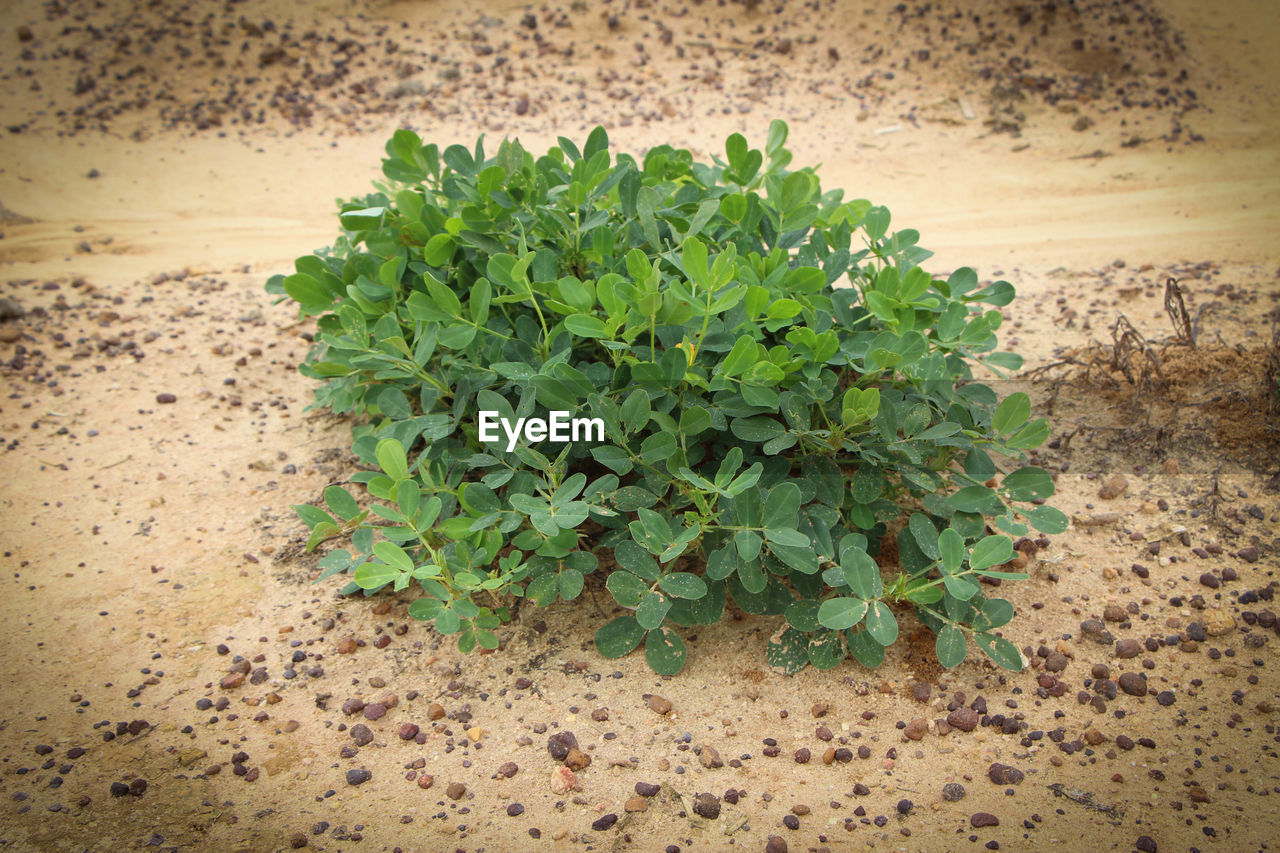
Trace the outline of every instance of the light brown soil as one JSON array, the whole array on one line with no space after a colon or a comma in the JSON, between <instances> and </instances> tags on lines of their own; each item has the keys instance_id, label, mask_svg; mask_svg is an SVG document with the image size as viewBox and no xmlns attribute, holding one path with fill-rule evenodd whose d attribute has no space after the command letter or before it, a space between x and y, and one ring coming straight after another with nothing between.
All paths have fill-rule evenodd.
<instances>
[{"instance_id":1,"label":"light brown soil","mask_svg":"<svg viewBox=\"0 0 1280 853\"><path fill-rule=\"evenodd\" d=\"M0 849L322 850L763 849L772 834L796 849L1023 850L1130 850L1147 835L1163 850L1273 850L1278 832L1280 664L1268 616L1280 549L1272 340L1280 293L1280 115L1276 17L1254 3L1076 4L967 4L965 16L892 4L588 3L556 10L506 3L103 4L11 3L0 38L0 292L26 311L0 323L0 541L6 578L0 602ZM294 511L352 473L348 421L305 411L314 386L296 372L309 326L261 291L264 280L334 235L333 199L367 192L388 134L402 123L441 143L517 134L533 149L603 122L622 151L669 141L709 157L735 129L760 145L771 117L788 119L796 163L821 162L824 183L890 206L896 226L918 228L939 272L967 263L1019 287L1001 341L1045 371L997 387L1027 388L1056 431L1038 461L1058 474L1056 504L1077 522L1029 561L1032 581L1004 586L1020 613L1004 634L1031 651L1031 669L1010 675L972 658L952 673L937 669L928 633L907 628L882 668L775 675L763 658L777 618L742 616L687 636L691 663L677 678L657 678L637 656L607 662L591 646L610 599L592 587L577 604L522 609L496 653L464 655L406 614L409 598L339 599L336 580L319 583ZM1078 366L1108 348L1118 313L1157 344L1175 335L1162 307L1165 278L1180 279L1201 347L1165 350L1162 382L1131 386L1119 371ZM570 729L592 761L572 794L553 794L547 736ZM1091 665L1146 674L1152 694L1092 704ZM1130 618L1106 625L1116 639L1176 638L1127 660L1081 631L1112 603ZM945 732L937 723L961 694L1018 724ZM691 813L693 796L745 791L712 822ZM344 701L399 698L382 720L343 715ZM664 786L641 813L623 811L640 780ZM1018 786L995 785L986 771L997 760L1027 773ZM266 675L219 687L237 654ZM1044 668L1051 651L1067 654L1061 698ZM355 722L367 723L374 740L346 758ZM1194 643L1186 635L1224 615L1224 633ZM911 742L895 724L921 717L930 732ZM1127 482L1118 498L1100 499L1100 484L1119 473ZM145 793L114 798L108 786L142 779ZM421 745L396 735L410 721L428 734ZM844 746L854 760L824 764L825 749ZM961 803L940 797L953 780L969 790ZM781 822L800 803L810 808L793 831ZM645 693L671 700L668 716L650 710ZM974 812L996 814L999 826L972 829ZM371 780L348 787L347 770L369 769ZM591 831L593 820L619 814L612 829ZM108 742L118 723L147 722ZM711 746L726 766L704 767ZM1153 742L1122 750L1120 736Z\"/></svg>"}]
</instances>

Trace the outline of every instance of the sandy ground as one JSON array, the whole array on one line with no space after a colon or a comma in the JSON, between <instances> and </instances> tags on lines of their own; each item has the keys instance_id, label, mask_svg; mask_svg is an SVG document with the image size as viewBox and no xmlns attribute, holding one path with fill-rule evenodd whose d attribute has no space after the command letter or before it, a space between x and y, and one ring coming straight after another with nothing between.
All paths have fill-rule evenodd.
<instances>
[{"instance_id":1,"label":"sandy ground","mask_svg":"<svg viewBox=\"0 0 1280 853\"><path fill-rule=\"evenodd\" d=\"M1270 850L1278 836L1280 663L1275 653L1277 418L1268 351L1280 301L1280 63L1276 17L1265 3L1131 3L915 5L579 3L564 7L450 3L11 3L0 38L0 292L24 312L0 323L0 538L5 578L0 604L0 848L19 850L674 850L1033 850ZM317 574L291 506L350 476L349 423L305 410L314 387L296 372L308 326L261 291L264 280L334 235L333 199L366 192L391 129L406 125L441 143L515 134L534 148L605 122L622 150L671 141L708 157L734 129L760 141L772 117L788 119L797 163L821 162L824 183L890 206L898 226L919 228L940 272L967 263L1019 286L1002 341L1028 357L1026 386L1057 429L1039 460L1058 475L1058 504L1077 522L1031 558L1032 580L1009 591L1020 615L1006 630L1034 665L1016 676L974 661L940 673L926 633L898 645L875 673L852 664L790 678L769 672L762 653L776 619L741 615L687 638L692 661L677 678L655 677L638 657L604 661L590 644L609 597L522 611L495 654L465 656L406 613L408 598L341 599ZM1162 372L1126 378L1105 363L1119 312L1161 351ZM555 793L547 737L568 729L591 758L575 792ZM1175 336L1162 304L1166 277L1180 279L1200 348L1159 345ZM716 820L692 814L698 793L721 798ZM342 709L352 699L390 707L380 720ZM970 733L945 722L960 705L978 710ZM1145 673L1146 696L1116 688L1124 673ZM994 761L1022 770L1019 783L989 778ZM929 726L921 740L905 738L902 725L921 717ZM638 812L637 782L661 787ZM965 786L961 801L942 797L948 782ZM671 701L660 715L644 695Z\"/></svg>"}]
</instances>

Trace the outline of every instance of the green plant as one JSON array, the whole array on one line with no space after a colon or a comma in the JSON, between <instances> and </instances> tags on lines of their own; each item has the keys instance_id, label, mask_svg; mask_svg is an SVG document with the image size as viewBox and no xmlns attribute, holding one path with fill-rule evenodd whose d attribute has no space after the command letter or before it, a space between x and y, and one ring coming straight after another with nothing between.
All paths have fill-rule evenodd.
<instances>
[{"instance_id":1,"label":"green plant","mask_svg":"<svg viewBox=\"0 0 1280 853\"><path fill-rule=\"evenodd\" d=\"M987 597L981 579L1027 577L998 569L1014 555L1009 535L987 535L987 521L1011 536L1064 530L1066 516L1043 503L1054 487L1044 469L1013 466L1049 435L1022 392L1001 400L970 373L976 359L996 372L1021 366L1018 355L994 351L1001 312L1015 291L1003 280L981 288L972 268L936 280L918 264L930 256L912 230L889 231L889 210L821 189L813 168L788 170L787 126L775 120L762 153L735 133L712 164L664 144L643 157L611 156L605 131L596 127L581 149L566 138L540 158L507 140L488 158L482 145L439 148L402 129L387 143L386 187L341 209L342 234L332 249L297 259L296 273L268 283L317 319L318 333L301 372L323 381L315 405L368 417L355 431L354 453L372 469L355 477L374 499L368 511L341 485L325 490L326 508L296 507L312 531L308 546L349 534L354 550L332 550L321 560L322 576L350 573L346 592L422 587L409 613L458 638L459 648L497 647L496 629L521 596L541 606L581 595L587 575L607 567L605 585L624 613L599 628L595 644L609 658L643 645L648 662L660 674L679 672L687 655L678 628L716 622L730 599L743 611L784 617L766 652L771 665L787 671L835 666L848 655L873 668L899 634L896 608L909 607L937 636L937 657L949 668L963 661L969 639L1001 667L1020 669L1021 653L996 633L1015 613L1009 601ZM480 409L511 419L557 410L602 419L605 441L537 444L480 441ZM883 571L874 559L887 536L896 538L897 565Z\"/></svg>"}]
</instances>

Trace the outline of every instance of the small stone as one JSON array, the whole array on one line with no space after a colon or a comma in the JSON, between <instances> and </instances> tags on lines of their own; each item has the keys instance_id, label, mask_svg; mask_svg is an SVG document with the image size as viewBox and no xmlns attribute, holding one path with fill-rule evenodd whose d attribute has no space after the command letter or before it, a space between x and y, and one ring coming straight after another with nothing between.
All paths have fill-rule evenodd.
<instances>
[{"instance_id":1,"label":"small stone","mask_svg":"<svg viewBox=\"0 0 1280 853\"><path fill-rule=\"evenodd\" d=\"M1140 643L1134 639L1122 639L1115 644L1115 654L1118 659L1128 659L1136 657L1141 653L1142 647Z\"/></svg>"},{"instance_id":2,"label":"small stone","mask_svg":"<svg viewBox=\"0 0 1280 853\"><path fill-rule=\"evenodd\" d=\"M1024 780L1025 774L1020 770L1008 765L997 762L990 765L988 772L988 776L992 782L1001 785L1015 785L1019 784Z\"/></svg>"},{"instance_id":3,"label":"small stone","mask_svg":"<svg viewBox=\"0 0 1280 853\"><path fill-rule=\"evenodd\" d=\"M618 821L618 816L612 812L601 816L592 823L592 830L597 831L604 831L609 829Z\"/></svg>"},{"instance_id":4,"label":"small stone","mask_svg":"<svg viewBox=\"0 0 1280 853\"><path fill-rule=\"evenodd\" d=\"M167 392L164 392L156 395L156 402L160 404L171 404L176 403L177 399L175 394Z\"/></svg>"},{"instance_id":5,"label":"small stone","mask_svg":"<svg viewBox=\"0 0 1280 853\"><path fill-rule=\"evenodd\" d=\"M523 814L526 808L520 803L516 802L508 805L506 810L508 817L517 817Z\"/></svg>"},{"instance_id":6,"label":"small stone","mask_svg":"<svg viewBox=\"0 0 1280 853\"><path fill-rule=\"evenodd\" d=\"M694 812L700 816L712 820L716 819L720 816L721 807L719 798L710 793L700 793L695 797L693 808Z\"/></svg>"},{"instance_id":7,"label":"small stone","mask_svg":"<svg viewBox=\"0 0 1280 853\"><path fill-rule=\"evenodd\" d=\"M460 782L455 781L449 783L446 789L446 794L450 799L459 800L463 798L467 792L467 788L465 784Z\"/></svg>"},{"instance_id":8,"label":"small stone","mask_svg":"<svg viewBox=\"0 0 1280 853\"><path fill-rule=\"evenodd\" d=\"M1158 853L1158 847L1156 841L1150 836L1144 835L1138 837L1134 845L1136 849L1142 853Z\"/></svg>"},{"instance_id":9,"label":"small stone","mask_svg":"<svg viewBox=\"0 0 1280 853\"><path fill-rule=\"evenodd\" d=\"M662 715L666 715L670 713L673 707L672 703L663 697L655 694L644 694L644 698L648 707L657 714Z\"/></svg>"},{"instance_id":10,"label":"small stone","mask_svg":"<svg viewBox=\"0 0 1280 853\"><path fill-rule=\"evenodd\" d=\"M411 723L403 723L398 730L398 736L403 740L413 740L418 735L420 728L417 724Z\"/></svg>"},{"instance_id":11,"label":"small stone","mask_svg":"<svg viewBox=\"0 0 1280 853\"><path fill-rule=\"evenodd\" d=\"M551 778L551 788L552 792L558 795L563 795L578 788L578 779L574 772L567 767L563 766L558 766L552 771Z\"/></svg>"},{"instance_id":12,"label":"small stone","mask_svg":"<svg viewBox=\"0 0 1280 853\"><path fill-rule=\"evenodd\" d=\"M962 783L952 782L944 785L942 789L942 798L948 802L957 802L963 799L967 793Z\"/></svg>"},{"instance_id":13,"label":"small stone","mask_svg":"<svg viewBox=\"0 0 1280 853\"><path fill-rule=\"evenodd\" d=\"M445 709L438 703L431 703L428 707L428 719L431 721L436 721L443 718L445 715Z\"/></svg>"},{"instance_id":14,"label":"small stone","mask_svg":"<svg viewBox=\"0 0 1280 853\"><path fill-rule=\"evenodd\" d=\"M592 758L575 747L569 750L564 759L564 765L574 771L581 771L591 764Z\"/></svg>"},{"instance_id":15,"label":"small stone","mask_svg":"<svg viewBox=\"0 0 1280 853\"><path fill-rule=\"evenodd\" d=\"M361 723L351 727L349 733L358 746L362 747L372 742L375 737L369 727Z\"/></svg>"},{"instance_id":16,"label":"small stone","mask_svg":"<svg viewBox=\"0 0 1280 853\"><path fill-rule=\"evenodd\" d=\"M425 790L431 788L434 782L434 777L430 774L420 774L416 780L419 788Z\"/></svg>"},{"instance_id":17,"label":"small stone","mask_svg":"<svg viewBox=\"0 0 1280 853\"><path fill-rule=\"evenodd\" d=\"M512 761L507 761L498 767L497 774L505 778L513 778L517 773L519 768L516 762Z\"/></svg>"},{"instance_id":18,"label":"small stone","mask_svg":"<svg viewBox=\"0 0 1280 853\"><path fill-rule=\"evenodd\" d=\"M1128 621L1129 615L1126 609L1118 603L1109 603L1104 607L1103 618L1105 622L1123 622Z\"/></svg>"},{"instance_id":19,"label":"small stone","mask_svg":"<svg viewBox=\"0 0 1280 853\"><path fill-rule=\"evenodd\" d=\"M1045 668L1048 672L1057 673L1064 671L1068 664L1069 660L1066 655L1058 651L1052 651L1045 660Z\"/></svg>"},{"instance_id":20,"label":"small stone","mask_svg":"<svg viewBox=\"0 0 1280 853\"><path fill-rule=\"evenodd\" d=\"M912 810L915 804L909 799L905 799L905 798L898 801L896 808L897 812L901 815L908 815Z\"/></svg>"},{"instance_id":21,"label":"small stone","mask_svg":"<svg viewBox=\"0 0 1280 853\"><path fill-rule=\"evenodd\" d=\"M1097 746L1106 741L1106 736L1095 728L1090 728L1083 735L1085 741L1092 746Z\"/></svg>"},{"instance_id":22,"label":"small stone","mask_svg":"<svg viewBox=\"0 0 1280 853\"><path fill-rule=\"evenodd\" d=\"M560 731L550 736L548 740L547 749L553 759L562 762L566 759L570 751L578 749L579 745L575 735L570 731Z\"/></svg>"},{"instance_id":23,"label":"small stone","mask_svg":"<svg viewBox=\"0 0 1280 853\"><path fill-rule=\"evenodd\" d=\"M387 707L378 701L367 705L362 710L363 714L365 718L371 721L375 721L380 719L387 714Z\"/></svg>"},{"instance_id":24,"label":"small stone","mask_svg":"<svg viewBox=\"0 0 1280 853\"><path fill-rule=\"evenodd\" d=\"M794 754L794 759L796 763L805 764L811 760L811 751L807 748L802 747L796 750Z\"/></svg>"},{"instance_id":25,"label":"small stone","mask_svg":"<svg viewBox=\"0 0 1280 853\"><path fill-rule=\"evenodd\" d=\"M348 785L353 786L357 786L366 782L372 777L372 773L365 769L352 769L347 771L345 775Z\"/></svg>"},{"instance_id":26,"label":"small stone","mask_svg":"<svg viewBox=\"0 0 1280 853\"><path fill-rule=\"evenodd\" d=\"M1147 685L1146 680L1140 673L1130 672L1120 674L1118 681L1118 686L1127 694L1133 696L1145 696L1147 693Z\"/></svg>"},{"instance_id":27,"label":"small stone","mask_svg":"<svg viewBox=\"0 0 1280 853\"><path fill-rule=\"evenodd\" d=\"M926 719L922 717L914 719L907 724L904 730L904 735L909 739L915 741L919 741L926 735L928 728L928 723Z\"/></svg>"},{"instance_id":28,"label":"small stone","mask_svg":"<svg viewBox=\"0 0 1280 853\"><path fill-rule=\"evenodd\" d=\"M364 709L365 703L361 700L357 698L350 698L344 702L341 708L343 714L349 716L358 713Z\"/></svg>"},{"instance_id":29,"label":"small stone","mask_svg":"<svg viewBox=\"0 0 1280 853\"><path fill-rule=\"evenodd\" d=\"M129 786L122 782L113 782L110 786L109 790L111 797L122 797L129 794Z\"/></svg>"},{"instance_id":30,"label":"small stone","mask_svg":"<svg viewBox=\"0 0 1280 853\"><path fill-rule=\"evenodd\" d=\"M972 732L976 727L979 721L979 716L977 712L970 708L962 706L949 713L946 719L947 723L954 728L964 732Z\"/></svg>"},{"instance_id":31,"label":"small stone","mask_svg":"<svg viewBox=\"0 0 1280 853\"><path fill-rule=\"evenodd\" d=\"M1235 618L1225 610L1218 608L1211 608L1204 611L1203 620L1205 632L1210 636L1221 636L1231 633L1237 626Z\"/></svg>"},{"instance_id":32,"label":"small stone","mask_svg":"<svg viewBox=\"0 0 1280 853\"><path fill-rule=\"evenodd\" d=\"M723 767L723 762L717 750L710 746L702 746L699 758L700 763L707 769L713 769Z\"/></svg>"},{"instance_id":33,"label":"small stone","mask_svg":"<svg viewBox=\"0 0 1280 853\"><path fill-rule=\"evenodd\" d=\"M630 813L644 812L647 808L647 799L642 796L633 796L626 801L624 805L624 811Z\"/></svg>"},{"instance_id":34,"label":"small stone","mask_svg":"<svg viewBox=\"0 0 1280 853\"><path fill-rule=\"evenodd\" d=\"M971 825L975 828L981 828L999 826L999 819L993 814L985 812L975 812L970 819Z\"/></svg>"},{"instance_id":35,"label":"small stone","mask_svg":"<svg viewBox=\"0 0 1280 853\"><path fill-rule=\"evenodd\" d=\"M775 835L771 835L768 839L765 849L765 853L788 853L788 844L782 837Z\"/></svg>"},{"instance_id":36,"label":"small stone","mask_svg":"<svg viewBox=\"0 0 1280 853\"><path fill-rule=\"evenodd\" d=\"M646 782L636 782L634 788L635 792L639 795L647 798L657 795L660 790L660 785Z\"/></svg>"},{"instance_id":37,"label":"small stone","mask_svg":"<svg viewBox=\"0 0 1280 853\"><path fill-rule=\"evenodd\" d=\"M1098 496L1104 500L1112 500L1119 497L1127 490L1128 482L1126 478L1120 474L1114 474L1103 483L1098 492Z\"/></svg>"}]
</instances>

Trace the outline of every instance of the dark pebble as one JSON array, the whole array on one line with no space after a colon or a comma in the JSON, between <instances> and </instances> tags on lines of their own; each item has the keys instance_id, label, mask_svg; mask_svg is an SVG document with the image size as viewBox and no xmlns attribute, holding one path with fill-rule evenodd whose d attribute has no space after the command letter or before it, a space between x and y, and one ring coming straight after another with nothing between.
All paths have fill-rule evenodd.
<instances>
[{"instance_id":1,"label":"dark pebble","mask_svg":"<svg viewBox=\"0 0 1280 853\"><path fill-rule=\"evenodd\" d=\"M700 793L695 798L693 808L694 812L700 816L711 820L718 819L721 809L719 798L710 793Z\"/></svg>"},{"instance_id":2,"label":"dark pebble","mask_svg":"<svg viewBox=\"0 0 1280 853\"><path fill-rule=\"evenodd\" d=\"M1135 848L1142 853L1157 853L1158 848L1156 842L1151 836L1143 835L1138 838L1135 843Z\"/></svg>"},{"instance_id":3,"label":"dark pebble","mask_svg":"<svg viewBox=\"0 0 1280 853\"><path fill-rule=\"evenodd\" d=\"M981 828L999 826L999 820L995 815L985 812L975 812L970 819L971 825L975 828Z\"/></svg>"},{"instance_id":4,"label":"dark pebble","mask_svg":"<svg viewBox=\"0 0 1280 853\"><path fill-rule=\"evenodd\" d=\"M1122 659L1129 659L1135 657L1141 653L1141 645L1136 639L1123 639L1116 643L1115 648L1116 657Z\"/></svg>"},{"instance_id":5,"label":"dark pebble","mask_svg":"<svg viewBox=\"0 0 1280 853\"><path fill-rule=\"evenodd\" d=\"M351 727L349 734L353 738L357 745L362 747L372 742L374 738L373 734L370 728L362 723Z\"/></svg>"},{"instance_id":6,"label":"dark pebble","mask_svg":"<svg viewBox=\"0 0 1280 853\"><path fill-rule=\"evenodd\" d=\"M966 791L963 785L959 783L953 782L944 785L942 789L942 796L945 801L952 802L957 802L963 799L966 795Z\"/></svg>"},{"instance_id":7,"label":"dark pebble","mask_svg":"<svg viewBox=\"0 0 1280 853\"><path fill-rule=\"evenodd\" d=\"M1140 673L1130 672L1126 672L1121 674L1118 680L1119 687L1126 693L1133 696L1143 696L1147 694L1147 685L1146 680Z\"/></svg>"},{"instance_id":8,"label":"dark pebble","mask_svg":"<svg viewBox=\"0 0 1280 853\"><path fill-rule=\"evenodd\" d=\"M780 836L773 835L768 838L765 849L765 853L788 853L788 846L786 841Z\"/></svg>"},{"instance_id":9,"label":"dark pebble","mask_svg":"<svg viewBox=\"0 0 1280 853\"><path fill-rule=\"evenodd\" d=\"M362 784L367 781L372 777L372 773L365 769L351 769L346 772L345 777L348 785L355 786Z\"/></svg>"},{"instance_id":10,"label":"dark pebble","mask_svg":"<svg viewBox=\"0 0 1280 853\"><path fill-rule=\"evenodd\" d=\"M1016 785L1021 783L1024 779L1026 775L1022 771L1008 765L997 762L989 766L988 776L992 782L1002 785Z\"/></svg>"},{"instance_id":11,"label":"dark pebble","mask_svg":"<svg viewBox=\"0 0 1280 853\"><path fill-rule=\"evenodd\" d=\"M129 794L130 790L128 785L122 782L112 782L109 789L111 797L122 797Z\"/></svg>"},{"instance_id":12,"label":"dark pebble","mask_svg":"<svg viewBox=\"0 0 1280 853\"><path fill-rule=\"evenodd\" d=\"M160 404L169 404L176 403L177 397L172 393L164 392L156 395L156 402Z\"/></svg>"},{"instance_id":13,"label":"dark pebble","mask_svg":"<svg viewBox=\"0 0 1280 853\"><path fill-rule=\"evenodd\" d=\"M572 732L568 731L554 733L548 740L547 747L548 751L554 760L563 762L571 750L579 748L578 741Z\"/></svg>"},{"instance_id":14,"label":"dark pebble","mask_svg":"<svg viewBox=\"0 0 1280 853\"><path fill-rule=\"evenodd\" d=\"M509 804L506 810L508 816L513 817L517 817L523 814L526 808L519 802Z\"/></svg>"},{"instance_id":15,"label":"dark pebble","mask_svg":"<svg viewBox=\"0 0 1280 853\"><path fill-rule=\"evenodd\" d=\"M612 827L618 820L618 814L610 813L604 815L592 822L592 829L595 831L605 831Z\"/></svg>"},{"instance_id":16,"label":"dark pebble","mask_svg":"<svg viewBox=\"0 0 1280 853\"><path fill-rule=\"evenodd\" d=\"M634 788L638 795L646 797L651 797L656 795L660 790L660 786L656 784L644 782L636 782Z\"/></svg>"},{"instance_id":17,"label":"dark pebble","mask_svg":"<svg viewBox=\"0 0 1280 853\"><path fill-rule=\"evenodd\" d=\"M783 817L783 823L788 829L795 830L799 829L800 823L798 817L793 814L788 814Z\"/></svg>"},{"instance_id":18,"label":"dark pebble","mask_svg":"<svg viewBox=\"0 0 1280 853\"><path fill-rule=\"evenodd\" d=\"M896 806L898 813L902 815L907 815L912 811L914 804L910 799L901 799Z\"/></svg>"}]
</instances>

